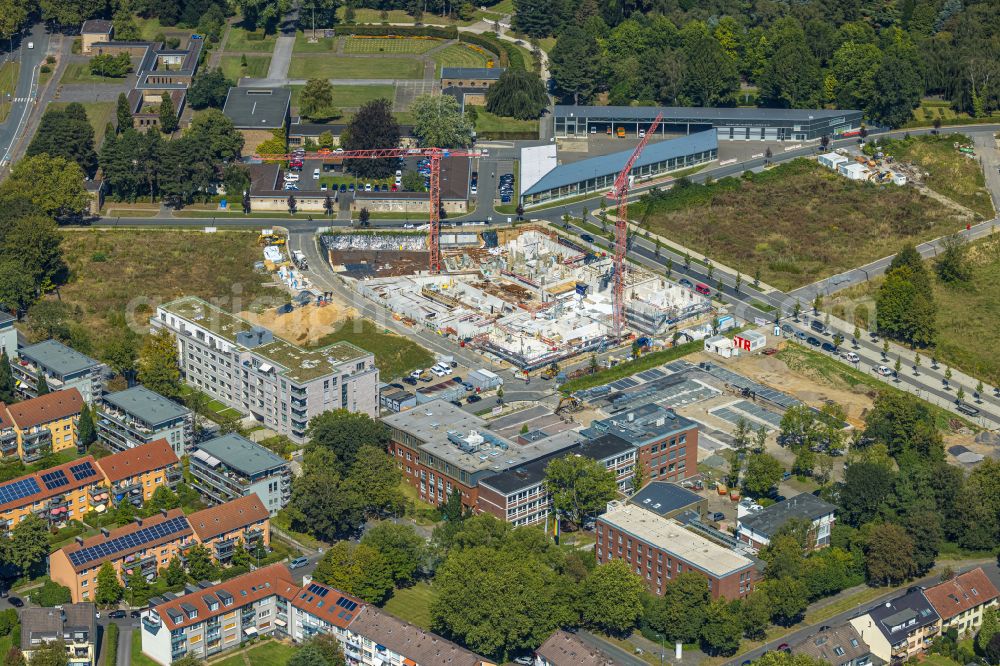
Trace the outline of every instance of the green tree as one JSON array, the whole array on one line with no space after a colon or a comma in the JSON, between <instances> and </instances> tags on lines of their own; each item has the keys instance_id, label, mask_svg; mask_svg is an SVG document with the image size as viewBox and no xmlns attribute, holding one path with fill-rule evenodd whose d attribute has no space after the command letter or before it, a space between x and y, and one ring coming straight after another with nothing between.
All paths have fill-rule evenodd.
<instances>
[{"instance_id":1,"label":"green tree","mask_svg":"<svg viewBox=\"0 0 1000 666\"><path fill-rule=\"evenodd\" d=\"M924 89L920 71L913 59L903 55L895 44L885 54L873 79L875 93L868 103L866 110L868 117L875 121L893 128L902 126L913 117L912 112L919 104Z\"/></svg>"},{"instance_id":2,"label":"green tree","mask_svg":"<svg viewBox=\"0 0 1000 666\"><path fill-rule=\"evenodd\" d=\"M288 662L288 666L327 666L328 662L320 651L312 645L304 645L296 650Z\"/></svg>"},{"instance_id":3,"label":"green tree","mask_svg":"<svg viewBox=\"0 0 1000 666\"><path fill-rule=\"evenodd\" d=\"M288 0L234 0L231 6L242 16L244 24L254 28L259 27L264 28L269 26L273 28L282 15L289 11L291 4Z\"/></svg>"},{"instance_id":4,"label":"green tree","mask_svg":"<svg viewBox=\"0 0 1000 666\"><path fill-rule=\"evenodd\" d=\"M211 554L207 548L200 544L195 544L188 551L186 555L187 561L187 570L189 579L193 582L209 581L216 580L220 574L220 570L217 564L213 560Z\"/></svg>"},{"instance_id":5,"label":"green tree","mask_svg":"<svg viewBox=\"0 0 1000 666\"><path fill-rule=\"evenodd\" d=\"M187 94L187 101L194 109L215 108L221 109L225 102L229 89L236 84L232 81L227 79L220 69L216 69L205 71L196 77Z\"/></svg>"},{"instance_id":6,"label":"green tree","mask_svg":"<svg viewBox=\"0 0 1000 666\"><path fill-rule=\"evenodd\" d=\"M85 174L79 165L63 157L54 157L43 153L37 155L25 157L14 165L7 180L0 186L0 199L10 196L18 196L30 200L38 213L58 219L80 217L88 210L90 199L83 186Z\"/></svg>"},{"instance_id":7,"label":"green tree","mask_svg":"<svg viewBox=\"0 0 1000 666\"><path fill-rule=\"evenodd\" d=\"M127 585L126 598L130 606L143 606L147 603L152 590L151 586L140 570L136 567L131 575L128 576L126 580Z\"/></svg>"},{"instance_id":8,"label":"green tree","mask_svg":"<svg viewBox=\"0 0 1000 666\"><path fill-rule=\"evenodd\" d=\"M376 516L399 515L405 508L405 499L398 487L402 479L401 473L383 447L367 444L359 448L347 479L357 486L359 496L364 497L369 515Z\"/></svg>"},{"instance_id":9,"label":"green tree","mask_svg":"<svg viewBox=\"0 0 1000 666\"><path fill-rule=\"evenodd\" d=\"M44 642L33 651L29 666L67 666L69 661L66 644L61 638L56 640Z\"/></svg>"},{"instance_id":10,"label":"green tree","mask_svg":"<svg viewBox=\"0 0 1000 666\"><path fill-rule=\"evenodd\" d=\"M596 40L579 26L569 25L559 36L549 56L551 76L557 89L564 98L572 99L574 104L585 103L589 101L600 83L600 50Z\"/></svg>"},{"instance_id":11,"label":"green tree","mask_svg":"<svg viewBox=\"0 0 1000 666\"><path fill-rule=\"evenodd\" d=\"M307 430L309 444L305 461L307 466L315 468L331 461L335 470L347 470L353 466L359 450L362 446L369 445L384 447L388 442L388 431L384 425L365 414L352 412L343 409L324 412L311 420ZM317 458L325 453L332 454L334 459L330 461Z\"/></svg>"},{"instance_id":12,"label":"green tree","mask_svg":"<svg viewBox=\"0 0 1000 666\"><path fill-rule=\"evenodd\" d=\"M864 441L885 445L891 456L898 460L908 453L914 453L923 459L940 460L944 457L943 440L935 419L927 404L910 394L898 391L882 391L877 394L873 407L865 417Z\"/></svg>"},{"instance_id":13,"label":"green tree","mask_svg":"<svg viewBox=\"0 0 1000 666\"><path fill-rule=\"evenodd\" d=\"M790 626L800 620L804 614L808 603L808 592L803 582L797 578L789 576L774 580L769 580L763 583L770 605L773 622L783 626Z\"/></svg>"},{"instance_id":14,"label":"green tree","mask_svg":"<svg viewBox=\"0 0 1000 666\"><path fill-rule=\"evenodd\" d=\"M983 653L993 637L1000 633L1000 620L998 620L998 612L996 608L989 608L983 611L982 623L975 637L975 647L978 652Z\"/></svg>"},{"instance_id":15,"label":"green tree","mask_svg":"<svg viewBox=\"0 0 1000 666\"><path fill-rule=\"evenodd\" d=\"M0 237L0 257L17 262L38 293L49 292L55 285L62 284L67 279L68 269L63 257L62 242L62 234L51 219L36 214L20 217L5 226Z\"/></svg>"},{"instance_id":16,"label":"green tree","mask_svg":"<svg viewBox=\"0 0 1000 666\"><path fill-rule=\"evenodd\" d=\"M314 78L307 81L300 96L299 106L301 115L315 122L321 122L341 117L342 113L334 106L333 87L327 79Z\"/></svg>"},{"instance_id":17,"label":"green tree","mask_svg":"<svg viewBox=\"0 0 1000 666\"><path fill-rule=\"evenodd\" d=\"M48 531L45 521L34 515L29 515L11 530L10 542L6 554L5 559L18 568L22 575L26 575L45 560L49 550Z\"/></svg>"},{"instance_id":18,"label":"green tree","mask_svg":"<svg viewBox=\"0 0 1000 666\"><path fill-rule=\"evenodd\" d=\"M966 282L970 280L972 276L971 269L966 258L967 247L964 238L956 234L942 240L942 249L935 259L934 266L936 274L941 281L947 284Z\"/></svg>"},{"instance_id":19,"label":"green tree","mask_svg":"<svg viewBox=\"0 0 1000 666\"><path fill-rule=\"evenodd\" d=\"M176 111L171 97L168 92L164 92L161 97L161 102L159 106L159 126L161 131L165 134L171 134L178 129L178 120Z\"/></svg>"},{"instance_id":20,"label":"green tree","mask_svg":"<svg viewBox=\"0 0 1000 666\"><path fill-rule=\"evenodd\" d=\"M317 633L312 636L304 645L315 649L323 658L326 666L345 666L345 659L341 644L335 636L329 634Z\"/></svg>"},{"instance_id":21,"label":"green tree","mask_svg":"<svg viewBox=\"0 0 1000 666\"><path fill-rule=\"evenodd\" d=\"M411 524L396 524L389 521L383 521L368 529L360 542L374 549L382 555L397 585L405 585L412 583L428 559L428 552L426 543Z\"/></svg>"},{"instance_id":22,"label":"green tree","mask_svg":"<svg viewBox=\"0 0 1000 666\"><path fill-rule=\"evenodd\" d=\"M760 85L761 94L764 100L771 105L786 108L809 108L817 106L821 92L821 81L819 64L807 45L804 32L799 29L788 32L767 62Z\"/></svg>"},{"instance_id":23,"label":"green tree","mask_svg":"<svg viewBox=\"0 0 1000 666\"><path fill-rule=\"evenodd\" d=\"M110 562L105 562L98 571L97 580L97 588L94 599L97 604L106 607L116 604L123 598L124 590L118 579L118 575L114 568Z\"/></svg>"},{"instance_id":24,"label":"green tree","mask_svg":"<svg viewBox=\"0 0 1000 666\"><path fill-rule=\"evenodd\" d=\"M0 403L5 403L10 405L16 402L15 395L15 383L10 365L10 361L5 348L0 351Z\"/></svg>"},{"instance_id":25,"label":"green tree","mask_svg":"<svg viewBox=\"0 0 1000 666\"><path fill-rule=\"evenodd\" d=\"M755 666L823 666L829 662L801 653L795 654L781 650L774 650L765 653L753 662Z\"/></svg>"},{"instance_id":26,"label":"green tree","mask_svg":"<svg viewBox=\"0 0 1000 666\"><path fill-rule=\"evenodd\" d=\"M892 471L879 464L864 462L859 462L850 465L845 471L844 480L840 486L838 498L841 510L840 515L845 523L852 526L859 526L875 518L893 491L894 475Z\"/></svg>"},{"instance_id":27,"label":"green tree","mask_svg":"<svg viewBox=\"0 0 1000 666\"><path fill-rule=\"evenodd\" d=\"M8 259L0 260L0 305L5 311L9 311L18 315L27 309L36 297L36 291L29 275L24 272L23 267L19 261Z\"/></svg>"},{"instance_id":28,"label":"green tree","mask_svg":"<svg viewBox=\"0 0 1000 666\"><path fill-rule=\"evenodd\" d=\"M470 122L463 116L461 107L456 99L449 95L421 95L411 102L410 111L414 119L414 131L422 146L428 147L451 148L467 147L471 144L473 128Z\"/></svg>"},{"instance_id":29,"label":"green tree","mask_svg":"<svg viewBox=\"0 0 1000 666\"><path fill-rule=\"evenodd\" d=\"M545 484L553 498L553 507L576 525L581 525L587 517L600 511L617 495L617 485L614 473L597 461L591 458L570 455L557 458L547 465Z\"/></svg>"},{"instance_id":30,"label":"green tree","mask_svg":"<svg viewBox=\"0 0 1000 666\"><path fill-rule=\"evenodd\" d=\"M423 176L417 171L411 170L407 170L403 173L401 186L404 191L413 192L421 192L425 191Z\"/></svg>"},{"instance_id":31,"label":"green tree","mask_svg":"<svg viewBox=\"0 0 1000 666\"><path fill-rule=\"evenodd\" d=\"M586 579L583 586L583 597L586 601L581 604L581 617L585 623L602 631L616 635L626 635L634 629L643 612L642 596L645 591L645 586L641 578L632 571L629 564L622 560L614 560L596 568ZM592 602L600 599L600 603Z\"/></svg>"},{"instance_id":32,"label":"green tree","mask_svg":"<svg viewBox=\"0 0 1000 666\"><path fill-rule=\"evenodd\" d=\"M392 113L392 105L388 99L376 99L366 103L355 113L341 137L341 146L346 150L363 150L381 148L397 148L400 141L400 132L399 125ZM383 178L392 175L397 161L393 158L366 160L352 160L348 170L361 178Z\"/></svg>"},{"instance_id":33,"label":"green tree","mask_svg":"<svg viewBox=\"0 0 1000 666\"><path fill-rule=\"evenodd\" d=\"M45 581L42 586L38 591L32 593L32 600L42 607L52 607L72 602L71 591L66 587L49 579Z\"/></svg>"},{"instance_id":34,"label":"green tree","mask_svg":"<svg viewBox=\"0 0 1000 666\"><path fill-rule=\"evenodd\" d=\"M293 529L309 533L321 540L332 541L355 532L363 522L366 503L355 485L344 483L334 469L317 468L309 470L302 476L293 481L291 500L289 504L288 511Z\"/></svg>"},{"instance_id":35,"label":"green tree","mask_svg":"<svg viewBox=\"0 0 1000 666\"><path fill-rule=\"evenodd\" d=\"M48 385L46 376L40 371L37 376L36 389L36 396L39 397L46 395L50 393L50 389Z\"/></svg>"},{"instance_id":36,"label":"green tree","mask_svg":"<svg viewBox=\"0 0 1000 666\"><path fill-rule=\"evenodd\" d=\"M126 53L118 54L100 54L92 57L89 63L90 72L94 75L103 77L120 78L124 78L132 69L129 55Z\"/></svg>"},{"instance_id":37,"label":"green tree","mask_svg":"<svg viewBox=\"0 0 1000 666\"><path fill-rule=\"evenodd\" d=\"M751 454L748 458L745 472L743 478L743 487L746 492L756 496L768 495L781 479L784 472L784 467L777 459L766 453L759 454Z\"/></svg>"},{"instance_id":38,"label":"green tree","mask_svg":"<svg viewBox=\"0 0 1000 666\"><path fill-rule=\"evenodd\" d=\"M314 579L337 589L358 597L370 603L381 605L390 595L393 587L393 573L391 565L381 553L373 547L362 544L353 544L347 541L340 541L328 550L318 564L314 574Z\"/></svg>"},{"instance_id":39,"label":"green tree","mask_svg":"<svg viewBox=\"0 0 1000 666\"><path fill-rule=\"evenodd\" d=\"M664 587L662 598L653 600L645 614L645 620L654 630L663 634L667 640L688 643L696 641L699 637L710 600L710 595L703 576L692 572L686 572L676 576L672 582Z\"/></svg>"},{"instance_id":40,"label":"green tree","mask_svg":"<svg viewBox=\"0 0 1000 666\"><path fill-rule=\"evenodd\" d=\"M914 545L912 540L903 528L898 525L889 523L879 525L871 524L864 542L864 559L866 580L872 585L892 585L901 583L915 574L917 570L917 565L914 559Z\"/></svg>"},{"instance_id":41,"label":"green tree","mask_svg":"<svg viewBox=\"0 0 1000 666\"><path fill-rule=\"evenodd\" d=\"M696 106L716 106L729 100L739 87L739 76L734 62L708 30L704 23L694 21L684 26L681 32L682 45L681 50L681 57L683 65L683 78L682 89L685 96Z\"/></svg>"},{"instance_id":42,"label":"green tree","mask_svg":"<svg viewBox=\"0 0 1000 666\"><path fill-rule=\"evenodd\" d=\"M735 653L739 646L743 631L740 619L729 604L723 599L718 599L711 602L708 606L705 613L705 620L701 627L700 636L702 647L708 654L713 655L729 656Z\"/></svg>"},{"instance_id":43,"label":"green tree","mask_svg":"<svg viewBox=\"0 0 1000 666\"><path fill-rule=\"evenodd\" d=\"M16 0L0 0L0 39L8 40L24 26L30 10L30 4Z\"/></svg>"},{"instance_id":44,"label":"green tree","mask_svg":"<svg viewBox=\"0 0 1000 666\"><path fill-rule=\"evenodd\" d=\"M163 574L163 578L168 587L173 588L184 584L186 580L186 575L183 566L178 557L174 556L170 560L167 566L162 570Z\"/></svg>"},{"instance_id":45,"label":"green tree","mask_svg":"<svg viewBox=\"0 0 1000 666\"><path fill-rule=\"evenodd\" d=\"M84 107L78 103L71 103L63 109L48 108L43 115L38 129L26 151L26 155L33 156L44 153L52 157L61 157L78 164L87 176L93 176L96 171L98 162L94 141L94 130L89 121Z\"/></svg>"},{"instance_id":46,"label":"green tree","mask_svg":"<svg viewBox=\"0 0 1000 666\"><path fill-rule=\"evenodd\" d=\"M548 106L549 100L545 87L538 75L521 68L509 68L500 75L496 83L486 91L486 110L496 115L526 120L538 118ZM476 107L468 107L466 111L467 118ZM474 118L469 118L470 123L474 123Z\"/></svg>"},{"instance_id":47,"label":"green tree","mask_svg":"<svg viewBox=\"0 0 1000 666\"><path fill-rule=\"evenodd\" d=\"M89 405L85 403L82 408L78 424L78 448L85 450L97 440L97 436L94 418Z\"/></svg>"},{"instance_id":48,"label":"green tree","mask_svg":"<svg viewBox=\"0 0 1000 666\"><path fill-rule=\"evenodd\" d=\"M145 339L138 360L138 378L147 388L168 398L175 399L179 397L181 392L180 375L176 341L173 335L165 329L160 329Z\"/></svg>"}]
</instances>

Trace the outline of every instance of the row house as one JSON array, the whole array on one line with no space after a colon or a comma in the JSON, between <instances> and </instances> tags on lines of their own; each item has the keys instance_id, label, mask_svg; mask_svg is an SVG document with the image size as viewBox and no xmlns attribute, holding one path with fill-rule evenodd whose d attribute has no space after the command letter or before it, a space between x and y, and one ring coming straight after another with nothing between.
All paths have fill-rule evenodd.
<instances>
[{"instance_id":1,"label":"row house","mask_svg":"<svg viewBox=\"0 0 1000 666\"><path fill-rule=\"evenodd\" d=\"M983 613L987 608L997 608L1000 593L980 566L926 589L924 594L940 617L943 631L955 628L961 635L975 632L982 625Z\"/></svg>"},{"instance_id":2,"label":"row house","mask_svg":"<svg viewBox=\"0 0 1000 666\"><path fill-rule=\"evenodd\" d=\"M257 543L269 544L269 518L258 498L241 498L233 506L221 505L186 516L181 509L165 510L149 518L139 518L133 523L114 530L103 529L101 534L87 539L78 537L75 542L52 553L49 558L50 575L53 580L69 588L74 602L94 599L98 571L105 562L110 562L123 584L137 571L150 581L156 578L158 571L168 565L173 557L183 557L187 549L195 543L203 544L216 560L223 563L232 555L232 549L238 540L250 545Z\"/></svg>"},{"instance_id":3,"label":"row house","mask_svg":"<svg viewBox=\"0 0 1000 666\"><path fill-rule=\"evenodd\" d=\"M0 449L5 457L18 456L26 465L35 462L49 454L77 448L78 436L78 421L84 402L80 393L75 387L67 390L57 391L10 405L0 404Z\"/></svg>"},{"instance_id":4,"label":"row house","mask_svg":"<svg viewBox=\"0 0 1000 666\"><path fill-rule=\"evenodd\" d=\"M85 402L92 404L99 399L103 393L104 379L108 372L106 365L73 349L58 341L51 339L20 349L18 357L9 359L16 384L16 390L20 398L25 399L37 397L39 379L44 377L50 391L68 390L76 387Z\"/></svg>"},{"instance_id":5,"label":"row house","mask_svg":"<svg viewBox=\"0 0 1000 666\"><path fill-rule=\"evenodd\" d=\"M441 637L414 626L335 589L306 579L298 586L286 566L280 562L218 584L191 588L185 595L151 599L149 609L143 613L140 626L143 653L158 663L167 666L186 656L205 659L261 636L271 636L302 642L318 634L332 635L340 642L349 666L394 664L410 666L492 666L481 657Z\"/></svg>"},{"instance_id":6,"label":"row house","mask_svg":"<svg viewBox=\"0 0 1000 666\"><path fill-rule=\"evenodd\" d=\"M141 446L160 439L167 440L177 456L187 454L194 440L194 416L192 410L142 386L137 386L126 390L104 395L97 405L97 430L99 438L113 451L122 451Z\"/></svg>"}]
</instances>

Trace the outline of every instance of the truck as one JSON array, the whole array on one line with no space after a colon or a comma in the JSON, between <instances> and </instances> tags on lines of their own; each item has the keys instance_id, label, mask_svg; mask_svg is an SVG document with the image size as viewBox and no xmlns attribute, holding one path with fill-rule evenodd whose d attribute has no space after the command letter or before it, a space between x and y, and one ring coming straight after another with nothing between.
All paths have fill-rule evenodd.
<instances>
[{"instance_id":1,"label":"truck","mask_svg":"<svg viewBox=\"0 0 1000 666\"><path fill-rule=\"evenodd\" d=\"M543 370L540 376L544 380L550 380L557 376L560 370L557 363L552 363Z\"/></svg>"}]
</instances>

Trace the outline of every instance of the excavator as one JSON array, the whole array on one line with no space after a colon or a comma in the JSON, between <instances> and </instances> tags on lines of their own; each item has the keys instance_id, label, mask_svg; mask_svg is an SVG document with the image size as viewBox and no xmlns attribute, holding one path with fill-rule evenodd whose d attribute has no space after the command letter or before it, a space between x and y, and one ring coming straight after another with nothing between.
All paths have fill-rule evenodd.
<instances>
[{"instance_id":1,"label":"excavator","mask_svg":"<svg viewBox=\"0 0 1000 666\"><path fill-rule=\"evenodd\" d=\"M261 233L258 238L258 243L260 246L277 245L285 245L287 238L284 236L272 233Z\"/></svg>"},{"instance_id":2,"label":"excavator","mask_svg":"<svg viewBox=\"0 0 1000 666\"><path fill-rule=\"evenodd\" d=\"M558 415L564 411L571 413L581 411L583 408L581 401L574 397L570 396L567 396L562 398L554 412L555 415Z\"/></svg>"}]
</instances>

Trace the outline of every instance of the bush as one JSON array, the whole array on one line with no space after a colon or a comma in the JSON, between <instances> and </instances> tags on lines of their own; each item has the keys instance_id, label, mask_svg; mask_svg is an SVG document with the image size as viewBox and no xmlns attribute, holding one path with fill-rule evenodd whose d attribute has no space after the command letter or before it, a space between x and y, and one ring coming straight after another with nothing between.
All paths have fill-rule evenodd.
<instances>
[{"instance_id":1,"label":"bush","mask_svg":"<svg viewBox=\"0 0 1000 666\"><path fill-rule=\"evenodd\" d=\"M167 39L167 46L172 49L177 49L180 45L180 37L171 37Z\"/></svg>"},{"instance_id":2,"label":"bush","mask_svg":"<svg viewBox=\"0 0 1000 666\"><path fill-rule=\"evenodd\" d=\"M244 566L232 566L222 571L221 576L221 581L226 581L249 572L249 568Z\"/></svg>"},{"instance_id":3,"label":"bush","mask_svg":"<svg viewBox=\"0 0 1000 666\"><path fill-rule=\"evenodd\" d=\"M91 261L99 263L107 261L107 255L102 252L94 252L91 257Z\"/></svg>"},{"instance_id":4,"label":"bush","mask_svg":"<svg viewBox=\"0 0 1000 666\"><path fill-rule=\"evenodd\" d=\"M66 604L71 602L71 592L68 588L51 580L46 580L41 589L36 593L32 595L33 600L43 607L52 607L57 605Z\"/></svg>"},{"instance_id":5,"label":"bush","mask_svg":"<svg viewBox=\"0 0 1000 666\"><path fill-rule=\"evenodd\" d=\"M43 73L50 73L52 72L52 68L47 64L43 64L40 68L40 72Z\"/></svg>"},{"instance_id":6,"label":"bush","mask_svg":"<svg viewBox=\"0 0 1000 666\"><path fill-rule=\"evenodd\" d=\"M46 63L51 65L56 63L56 59L55 57L50 55L46 57Z\"/></svg>"},{"instance_id":7,"label":"bush","mask_svg":"<svg viewBox=\"0 0 1000 666\"><path fill-rule=\"evenodd\" d=\"M502 46L498 39L484 35L463 32L459 34L459 41L465 43L472 44L483 48L497 56L498 62L498 66L506 68L509 64L509 57L506 50Z\"/></svg>"},{"instance_id":8,"label":"bush","mask_svg":"<svg viewBox=\"0 0 1000 666\"><path fill-rule=\"evenodd\" d=\"M103 663L110 665L117 664L117 658L119 634L119 626L111 622L107 627L106 650L106 656Z\"/></svg>"},{"instance_id":9,"label":"bush","mask_svg":"<svg viewBox=\"0 0 1000 666\"><path fill-rule=\"evenodd\" d=\"M17 611L12 608L10 608L0 612L0 636L9 636L19 622Z\"/></svg>"}]
</instances>

